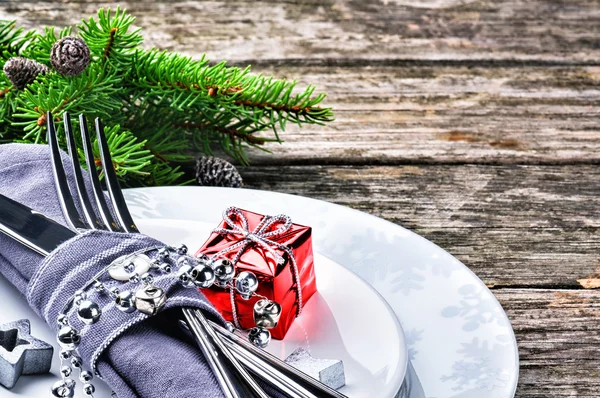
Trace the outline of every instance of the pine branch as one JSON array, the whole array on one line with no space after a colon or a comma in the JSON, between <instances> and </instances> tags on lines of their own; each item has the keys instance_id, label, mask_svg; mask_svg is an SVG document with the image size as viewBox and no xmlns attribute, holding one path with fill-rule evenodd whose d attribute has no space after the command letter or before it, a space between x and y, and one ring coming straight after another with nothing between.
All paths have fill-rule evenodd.
<instances>
[{"instance_id":1,"label":"pine branch","mask_svg":"<svg viewBox=\"0 0 600 398\"><path fill-rule=\"evenodd\" d=\"M280 136L289 121L300 126L307 124L325 124L334 120L331 108L320 106L326 95L316 94L313 85L299 91L296 82L251 74L250 66L243 69L227 66L225 62L213 64L204 56L196 60L181 54L154 49L146 50L140 47L143 39L139 29L132 27L136 19L118 7L115 11L100 9L97 16L83 20L78 26L78 33L90 50L91 62L83 73L74 77L66 77L52 71L38 77L21 90L16 90L4 75L0 73L0 140L45 143L45 114L50 110L59 122L63 111L67 111L74 115L84 112L89 118L101 117L110 133L110 147L120 179L128 186L186 183L179 165L191 162L198 151L210 155L217 146L243 164L247 164L246 148L253 147L268 151L264 144L271 142L282 142ZM58 30L48 26L42 33L28 32L16 27L14 21L0 21L0 67L8 59L15 56L28 57L50 67L55 61L50 62L51 49L60 40L74 34L71 27Z\"/></svg>"}]
</instances>

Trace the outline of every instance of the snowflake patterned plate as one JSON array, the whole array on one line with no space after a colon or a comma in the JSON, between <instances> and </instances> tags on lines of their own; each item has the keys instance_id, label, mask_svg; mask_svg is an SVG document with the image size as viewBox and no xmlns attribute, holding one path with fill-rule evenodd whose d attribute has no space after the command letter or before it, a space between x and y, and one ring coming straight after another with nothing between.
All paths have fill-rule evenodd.
<instances>
[{"instance_id":1,"label":"snowflake patterned plate","mask_svg":"<svg viewBox=\"0 0 600 398\"><path fill-rule=\"evenodd\" d=\"M288 214L296 222L313 227L313 243L315 252L349 269L366 281L385 298L398 317L404 329L410 360L420 380L426 398L514 398L518 377L518 352L513 330L503 309L490 291L470 270L447 252L425 239L399 226L355 210L321 201L297 196L243 189L196 187L168 187L126 190L126 197L136 220L155 218L196 220L215 225L220 219L222 210L228 206L237 206L265 214ZM366 328L377 328L370 321L367 314L357 313L356 317L363 317ZM410 398L417 398L420 394L413 394Z\"/></svg>"}]
</instances>

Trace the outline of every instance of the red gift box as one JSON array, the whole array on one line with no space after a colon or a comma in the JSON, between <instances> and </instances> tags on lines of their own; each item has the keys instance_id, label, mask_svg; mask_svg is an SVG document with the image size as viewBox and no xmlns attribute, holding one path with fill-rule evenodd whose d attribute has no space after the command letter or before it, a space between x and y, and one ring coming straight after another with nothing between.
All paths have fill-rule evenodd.
<instances>
[{"instance_id":1,"label":"red gift box","mask_svg":"<svg viewBox=\"0 0 600 398\"><path fill-rule=\"evenodd\" d=\"M225 257L232 261L239 257L235 265L236 275L243 271L249 271L255 274L259 282L256 293L280 304L282 308L282 313L277 326L269 331L274 339L283 339L298 313L300 298L303 306L317 290L312 245L311 227L293 224L284 216L272 217L230 207L225 213L225 218L195 255L205 254L210 257L220 252L225 252L218 257ZM207 298L228 321L234 321L230 290L214 286L202 291ZM242 299L238 292L234 292L234 299L239 325L246 330L255 326L253 310L254 305L261 297L254 296L248 300ZM299 298L293 262L290 255L294 257L301 289ZM264 237L262 245L250 238ZM257 233L265 223L271 224L261 233ZM228 233L224 230L234 231L238 233ZM241 243L243 240L247 245Z\"/></svg>"}]
</instances>

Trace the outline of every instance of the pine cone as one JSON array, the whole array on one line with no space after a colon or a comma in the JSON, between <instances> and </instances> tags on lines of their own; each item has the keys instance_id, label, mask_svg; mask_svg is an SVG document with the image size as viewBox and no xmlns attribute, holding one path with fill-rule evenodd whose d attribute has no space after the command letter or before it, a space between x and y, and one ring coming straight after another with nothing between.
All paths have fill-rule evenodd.
<instances>
[{"instance_id":1,"label":"pine cone","mask_svg":"<svg viewBox=\"0 0 600 398\"><path fill-rule=\"evenodd\" d=\"M59 40L52 47L50 56L50 60L55 70L60 74L64 76L76 76L82 73L90 63L90 52L89 48L83 40L74 36L70 36Z\"/></svg>"},{"instance_id":2,"label":"pine cone","mask_svg":"<svg viewBox=\"0 0 600 398\"><path fill-rule=\"evenodd\" d=\"M203 156L196 159L196 180L199 185L206 186L232 187L237 188L241 187L243 184L242 178L236 168L229 162L223 159L214 157Z\"/></svg>"},{"instance_id":3,"label":"pine cone","mask_svg":"<svg viewBox=\"0 0 600 398\"><path fill-rule=\"evenodd\" d=\"M3 69L5 74L15 88L22 89L34 81L39 74L44 74L50 71L47 66L30 59L22 57L16 57L14 58L10 58L5 64Z\"/></svg>"}]
</instances>

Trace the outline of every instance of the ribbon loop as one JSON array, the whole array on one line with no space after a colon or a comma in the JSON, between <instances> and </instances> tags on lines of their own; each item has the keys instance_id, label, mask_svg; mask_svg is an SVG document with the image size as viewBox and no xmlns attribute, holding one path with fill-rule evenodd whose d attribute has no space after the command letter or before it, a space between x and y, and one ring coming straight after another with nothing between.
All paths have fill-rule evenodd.
<instances>
[{"instance_id":1,"label":"ribbon loop","mask_svg":"<svg viewBox=\"0 0 600 398\"><path fill-rule=\"evenodd\" d=\"M243 254L252 243L257 244L269 252L274 258L278 265L284 264L285 260L275 249L281 250L288 255L292 269L295 285L296 283L296 294L298 303L296 316L299 316L302 310L302 296L299 272L295 258L290 248L274 240L280 237L290 229L292 225L292 220L288 215L264 216L258 225L250 232L248 220L241 210L236 207L228 207L223 214L223 219L229 228L218 228L212 231L222 235L230 234L239 237L239 241L231 246L214 254L210 259L214 260L230 252L237 251L231 261L235 267ZM230 294L233 317L236 327L240 328L239 321L235 304L235 289L231 285Z\"/></svg>"}]
</instances>

